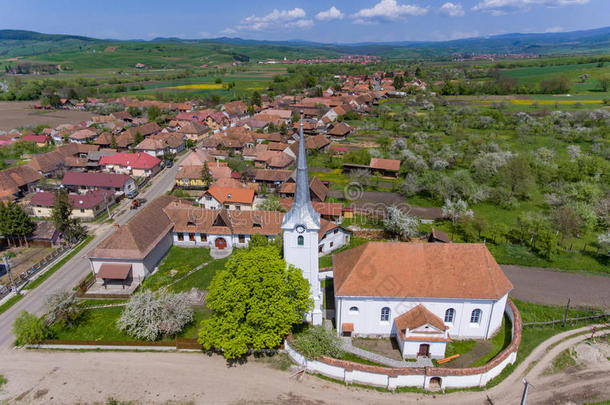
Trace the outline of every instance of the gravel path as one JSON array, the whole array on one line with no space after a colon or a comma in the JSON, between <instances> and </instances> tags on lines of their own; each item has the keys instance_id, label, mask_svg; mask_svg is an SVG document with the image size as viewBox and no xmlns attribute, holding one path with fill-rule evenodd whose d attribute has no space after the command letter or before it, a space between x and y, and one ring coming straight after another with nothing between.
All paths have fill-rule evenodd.
<instances>
[{"instance_id":1,"label":"gravel path","mask_svg":"<svg viewBox=\"0 0 610 405\"><path fill-rule=\"evenodd\" d=\"M517 299L541 304L554 305L565 305L568 299L571 298L571 305L589 307L610 308L610 277L555 271L542 268L511 265L500 265L515 287L510 295Z\"/></svg>"},{"instance_id":2,"label":"gravel path","mask_svg":"<svg viewBox=\"0 0 610 405\"><path fill-rule=\"evenodd\" d=\"M587 328L556 335L538 347L505 381L488 391L458 392L445 395L426 395L409 393L393 394L342 385L306 375L300 382L290 377L291 372L277 370L256 360L230 368L220 356L206 356L198 353L98 352L79 352L6 349L0 352L0 372L9 380L0 393L0 401L25 403L66 404L104 402L110 397L123 401L133 401L144 404L173 402L178 403L191 401L198 404L295 404L312 405L339 404L369 404L392 405L407 403L443 405L489 405L488 395L494 405L505 405L519 403L522 390L521 378L525 375L534 388L530 392L528 403L539 404L581 403L610 397L610 364L593 369L586 369L574 374L561 373L547 377L540 376L555 356L563 350L587 338L589 334L567 339L547 352L549 346ZM531 371L526 372L534 360L536 365Z\"/></svg>"}]
</instances>

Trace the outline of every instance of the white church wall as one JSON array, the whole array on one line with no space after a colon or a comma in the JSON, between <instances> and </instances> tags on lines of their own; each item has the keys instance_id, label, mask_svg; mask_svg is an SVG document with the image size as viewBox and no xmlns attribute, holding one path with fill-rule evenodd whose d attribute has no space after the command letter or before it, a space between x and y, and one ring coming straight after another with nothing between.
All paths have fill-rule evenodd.
<instances>
[{"instance_id":1,"label":"white church wall","mask_svg":"<svg viewBox=\"0 0 610 405\"><path fill-rule=\"evenodd\" d=\"M480 339L486 337L487 329L494 331L501 327L502 315L506 301L505 297L495 306L495 310L500 313L492 317L492 311L494 307L494 301L488 300L454 299L430 298L388 298L366 297L337 297L336 300L338 333L341 333L341 323L354 323L353 335L386 336L391 336L394 318L403 314L421 303L429 310L441 319L445 319L445 311L452 307L455 311L454 322L445 324L450 327L448 331L452 338L464 339L471 338ZM472 310L479 308L482 312L480 321L477 325L470 322ZM381 310L385 307L390 307L389 321L381 321ZM349 310L353 307L357 307L358 311Z\"/></svg>"}]
</instances>

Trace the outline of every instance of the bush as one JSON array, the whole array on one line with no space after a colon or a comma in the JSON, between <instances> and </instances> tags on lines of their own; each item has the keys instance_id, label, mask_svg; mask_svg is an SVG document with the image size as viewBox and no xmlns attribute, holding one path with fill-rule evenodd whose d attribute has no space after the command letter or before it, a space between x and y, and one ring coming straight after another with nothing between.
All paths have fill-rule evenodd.
<instances>
[{"instance_id":1,"label":"bush","mask_svg":"<svg viewBox=\"0 0 610 405\"><path fill-rule=\"evenodd\" d=\"M193 320L193 310L189 307L187 297L185 293L175 294L163 290L155 292L146 291L133 295L127 304L121 316L117 322L119 329L136 338L153 341L162 336L172 336L177 334L183 330L183 328Z\"/></svg>"},{"instance_id":2,"label":"bush","mask_svg":"<svg viewBox=\"0 0 610 405\"><path fill-rule=\"evenodd\" d=\"M12 327L12 331L16 339L16 344L19 345L33 344L38 343L43 340L48 336L48 331L45 326L43 319L39 318L32 314L31 314L24 310L14 321Z\"/></svg>"},{"instance_id":3,"label":"bush","mask_svg":"<svg viewBox=\"0 0 610 405\"><path fill-rule=\"evenodd\" d=\"M302 354L308 359L314 359L320 356L325 356L337 358L341 357L343 355L342 342L333 330L327 330L321 326L315 326L308 329L294 338L292 345L296 350Z\"/></svg>"}]
</instances>

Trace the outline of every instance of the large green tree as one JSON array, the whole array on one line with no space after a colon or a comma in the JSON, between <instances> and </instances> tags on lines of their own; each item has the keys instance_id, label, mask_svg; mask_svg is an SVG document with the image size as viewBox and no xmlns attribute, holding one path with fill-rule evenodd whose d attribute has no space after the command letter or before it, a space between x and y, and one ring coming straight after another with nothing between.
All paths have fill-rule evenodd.
<instances>
[{"instance_id":1,"label":"large green tree","mask_svg":"<svg viewBox=\"0 0 610 405\"><path fill-rule=\"evenodd\" d=\"M223 349L225 358L234 359L245 355L250 350L257 350L277 347L291 330L292 326L303 321L303 314L311 309L313 304L309 296L309 283L303 278L300 270L292 266L287 267L276 246L261 246L237 251L227 263L224 270L217 274L211 284L207 300L208 307L214 311L209 319L202 322L202 327L199 331L199 341L205 349Z\"/></svg>"},{"instance_id":2,"label":"large green tree","mask_svg":"<svg viewBox=\"0 0 610 405\"><path fill-rule=\"evenodd\" d=\"M51 213L51 218L57 230L62 234L64 238L71 242L74 242L85 236L85 231L78 218L71 218L72 206L69 200L68 194L65 189L60 189L55 192L55 198Z\"/></svg>"},{"instance_id":3,"label":"large green tree","mask_svg":"<svg viewBox=\"0 0 610 405\"><path fill-rule=\"evenodd\" d=\"M27 246L27 241L26 237L30 235L35 229L35 224L25 211L18 205L11 202L0 203L0 234L6 236L9 244L11 240L17 239L20 243L24 241Z\"/></svg>"}]
</instances>

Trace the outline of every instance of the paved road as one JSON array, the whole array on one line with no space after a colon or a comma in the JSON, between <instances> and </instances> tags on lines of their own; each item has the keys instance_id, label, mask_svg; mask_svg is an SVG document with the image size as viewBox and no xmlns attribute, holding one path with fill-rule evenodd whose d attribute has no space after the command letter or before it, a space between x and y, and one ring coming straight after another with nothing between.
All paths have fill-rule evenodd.
<instances>
[{"instance_id":1,"label":"paved road","mask_svg":"<svg viewBox=\"0 0 610 405\"><path fill-rule=\"evenodd\" d=\"M503 270L515 287L510 295L518 299L541 304L554 305L565 305L569 297L573 306L610 308L610 277L555 271L542 268L511 265L501 265Z\"/></svg>"},{"instance_id":2,"label":"paved road","mask_svg":"<svg viewBox=\"0 0 610 405\"><path fill-rule=\"evenodd\" d=\"M13 321L21 311L26 310L33 313L42 314L45 296L48 292L60 290L68 290L75 286L90 270L89 263L85 256L112 232L114 228L110 223L98 227L95 231L96 236L89 244L46 280L0 316L0 347L10 345L13 340L11 329ZM173 187L178 169L177 163L171 168L167 168L152 179L150 186L141 191L139 197L146 198L148 202L162 195ZM114 222L123 225L140 210L129 210L129 200L124 200L115 211L119 213ZM178 163L187 155L183 155L177 162Z\"/></svg>"}]
</instances>

